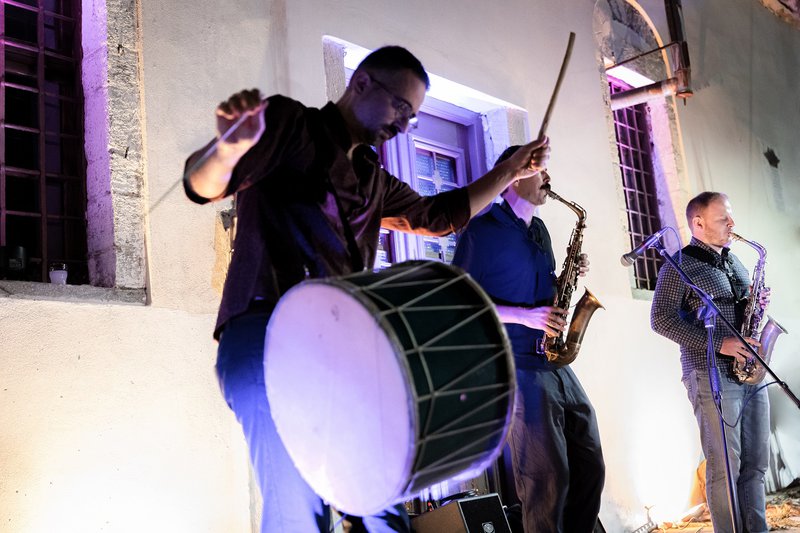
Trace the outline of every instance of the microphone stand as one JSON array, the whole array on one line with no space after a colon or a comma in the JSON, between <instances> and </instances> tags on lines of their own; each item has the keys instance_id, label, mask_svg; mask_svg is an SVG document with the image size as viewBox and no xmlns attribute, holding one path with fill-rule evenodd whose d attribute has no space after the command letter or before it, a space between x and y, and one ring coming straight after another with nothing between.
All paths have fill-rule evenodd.
<instances>
[{"instance_id":1,"label":"microphone stand","mask_svg":"<svg viewBox=\"0 0 800 533\"><path fill-rule=\"evenodd\" d=\"M673 267L687 286L702 300L703 304L698 312L698 317L703 319L708 335L707 345L708 375L714 401L717 407L724 455L727 479L727 489L733 532L739 532L738 519L739 515L738 502L728 452L728 447L722 408L722 394L720 388L720 375L713 346L713 335L717 316L726 327L766 369L800 410L800 401L792 392L786 383L779 379L776 375L749 343L747 343L738 330L723 316L710 295L700 289L682 269L666 250L660 238L653 242L651 246Z\"/></svg>"}]
</instances>

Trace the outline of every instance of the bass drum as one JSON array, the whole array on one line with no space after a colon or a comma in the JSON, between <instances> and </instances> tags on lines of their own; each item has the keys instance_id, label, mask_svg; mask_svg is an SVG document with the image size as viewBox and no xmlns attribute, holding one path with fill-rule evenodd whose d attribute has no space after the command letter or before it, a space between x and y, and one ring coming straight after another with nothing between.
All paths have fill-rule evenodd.
<instances>
[{"instance_id":1,"label":"bass drum","mask_svg":"<svg viewBox=\"0 0 800 533\"><path fill-rule=\"evenodd\" d=\"M376 272L364 272L338 278L305 281L291 289L278 303L266 332L264 365L268 399L277 430L299 472L319 496L342 512L360 516L375 514L395 503L406 500L428 486L459 475L469 479L488 466L505 444L514 402L515 373L509 341L492 303L480 287L462 270L437 262L411 261Z\"/></svg>"}]
</instances>

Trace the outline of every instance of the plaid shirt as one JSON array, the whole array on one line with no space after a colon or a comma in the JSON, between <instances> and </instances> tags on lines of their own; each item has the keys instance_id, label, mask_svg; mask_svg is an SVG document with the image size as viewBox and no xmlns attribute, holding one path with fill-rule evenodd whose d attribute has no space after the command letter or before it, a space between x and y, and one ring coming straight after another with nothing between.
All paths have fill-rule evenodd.
<instances>
[{"instance_id":1,"label":"plaid shirt","mask_svg":"<svg viewBox=\"0 0 800 533\"><path fill-rule=\"evenodd\" d=\"M703 320L697 318L697 310L703 303L692 290L686 286L672 266L665 262L659 273L651 308L651 327L655 331L680 345L682 371L684 379L692 370L706 370L708 366L706 353L707 335ZM741 328L743 310L750 284L748 271L734 255L729 253L726 247L721 255L699 240L692 238L690 244L712 253L715 260L715 266L687 254L684 248L680 265L695 284L713 297L723 316L736 328ZM730 376L733 358L719 354L724 338L732 335L721 321L717 318L713 341L714 350L719 357L718 362L721 374ZM678 254L673 255L677 262Z\"/></svg>"}]
</instances>

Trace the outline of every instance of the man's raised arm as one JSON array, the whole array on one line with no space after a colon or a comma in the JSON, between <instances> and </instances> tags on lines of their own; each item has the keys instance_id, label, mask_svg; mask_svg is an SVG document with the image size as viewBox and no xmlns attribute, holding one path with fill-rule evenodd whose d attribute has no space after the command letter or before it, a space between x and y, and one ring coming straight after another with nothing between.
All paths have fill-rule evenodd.
<instances>
[{"instance_id":1,"label":"man's raised arm","mask_svg":"<svg viewBox=\"0 0 800 533\"><path fill-rule=\"evenodd\" d=\"M189 188L200 197L210 200L217 200L224 196L234 168L239 160L258 140L265 129L264 112L267 102L262 100L260 92L256 89L240 91L220 104L215 111L217 119L217 137L202 148L192 154L187 162L185 179Z\"/></svg>"}]
</instances>

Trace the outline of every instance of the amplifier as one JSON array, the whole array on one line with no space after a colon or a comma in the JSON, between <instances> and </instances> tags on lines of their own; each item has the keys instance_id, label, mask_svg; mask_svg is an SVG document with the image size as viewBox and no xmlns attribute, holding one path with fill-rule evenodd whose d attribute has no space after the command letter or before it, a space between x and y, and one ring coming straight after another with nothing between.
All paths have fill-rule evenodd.
<instances>
[{"instance_id":1,"label":"amplifier","mask_svg":"<svg viewBox=\"0 0 800 533\"><path fill-rule=\"evenodd\" d=\"M499 496L495 493L483 496L473 497L455 500L439 508L415 517L411 520L412 532L417 533L511 533Z\"/></svg>"}]
</instances>

